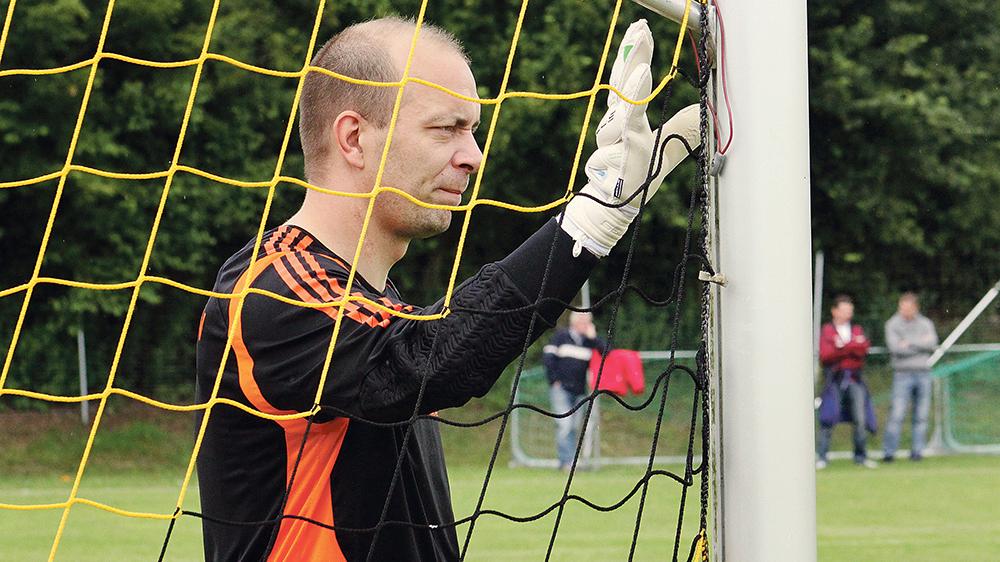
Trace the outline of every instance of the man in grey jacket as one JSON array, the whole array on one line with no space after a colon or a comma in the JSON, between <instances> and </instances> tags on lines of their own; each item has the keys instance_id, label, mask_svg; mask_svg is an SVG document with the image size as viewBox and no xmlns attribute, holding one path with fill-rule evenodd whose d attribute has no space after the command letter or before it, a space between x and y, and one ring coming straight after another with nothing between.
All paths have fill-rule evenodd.
<instances>
[{"instance_id":1,"label":"man in grey jacket","mask_svg":"<svg viewBox=\"0 0 1000 562\"><path fill-rule=\"evenodd\" d=\"M892 462L898 445L903 421L912 399L912 441L910 458L915 461L920 460L925 445L931 397L932 382L928 359L938 345L938 338L933 322L919 313L919 304L917 294L907 291L900 296L897 312L885 324L885 337L891 356L891 363L894 371L891 410L884 438L884 462Z\"/></svg>"}]
</instances>

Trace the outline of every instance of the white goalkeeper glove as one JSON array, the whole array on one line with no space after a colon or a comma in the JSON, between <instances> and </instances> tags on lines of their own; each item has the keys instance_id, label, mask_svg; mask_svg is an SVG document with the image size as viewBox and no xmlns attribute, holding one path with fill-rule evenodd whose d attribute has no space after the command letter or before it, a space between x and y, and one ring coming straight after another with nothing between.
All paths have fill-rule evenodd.
<instances>
[{"instance_id":1,"label":"white goalkeeper glove","mask_svg":"<svg viewBox=\"0 0 1000 562\"><path fill-rule=\"evenodd\" d=\"M648 176L657 133L651 130L646 114L647 104L631 104L609 91L608 110L598 125L596 137L598 147L588 160L585 169L589 182L568 203L562 219L562 228L575 240L574 255L578 255L583 247L599 257L607 256L638 214L643 194L639 193L626 204L619 207L607 207L581 194L586 194L606 203L620 204L636 194ZM631 100L640 100L649 96L652 88L651 63L654 39L644 19L631 24L624 37L612 67L610 84ZM679 135L685 139L692 150L700 144L700 113L697 104L681 110L660 127L659 143L666 143L661 167L650 183L645 196L647 201L654 195L667 174L688 155L688 148L676 138L667 140L672 135Z\"/></svg>"}]
</instances>

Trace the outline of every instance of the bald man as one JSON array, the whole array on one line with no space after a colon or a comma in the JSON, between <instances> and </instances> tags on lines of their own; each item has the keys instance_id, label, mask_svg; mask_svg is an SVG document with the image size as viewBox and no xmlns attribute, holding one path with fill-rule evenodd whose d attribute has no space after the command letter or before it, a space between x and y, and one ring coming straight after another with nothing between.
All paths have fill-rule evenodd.
<instances>
[{"instance_id":1,"label":"bald man","mask_svg":"<svg viewBox=\"0 0 1000 562\"><path fill-rule=\"evenodd\" d=\"M478 170L483 156L473 135L480 121L480 106L419 83L406 83L389 150L385 151L397 88L357 85L311 71L302 90L300 128L307 180L311 185L357 197L308 189L301 209L284 224L267 232L255 256L253 240L223 264L213 290L232 294L248 286L268 294L250 293L245 300L209 298L202 318L198 346L198 400L217 396L271 416L263 419L224 402L212 409L198 461L206 560L458 560L459 553L443 452L435 421L416 418L484 396L513 358L557 319L602 256L606 256L638 213L639 198L625 202L645 181L655 137L645 118L645 109L609 95L609 110L599 127L598 148L587 162L588 185L563 211L504 259L487 265L453 290L449 315L431 322L402 318L391 312L428 316L444 312L443 300L421 310L404 303L387 275L414 239L432 236L449 228L453 210L420 206L393 192L378 193L362 237L371 192L378 185L396 188L422 202L445 207L460 205L471 176ZM402 78L415 28L411 21L389 17L348 27L319 49L312 64L349 77L386 83ZM413 54L410 75L475 99L477 86L462 47L447 31L424 24ZM651 90L652 35L642 21L628 31L612 72L611 83L632 100L644 99ZM662 138L682 136L693 148L699 141L697 108L686 108L663 127ZM648 185L647 198L654 193L667 173L688 154L681 141L667 142L662 170ZM294 306L272 296L313 305L343 300L349 291L354 300L340 308ZM545 298L532 328L530 304ZM360 239L361 243L352 284L348 282ZM317 410L309 419L280 418ZM555 274L543 281L546 261Z\"/></svg>"}]
</instances>

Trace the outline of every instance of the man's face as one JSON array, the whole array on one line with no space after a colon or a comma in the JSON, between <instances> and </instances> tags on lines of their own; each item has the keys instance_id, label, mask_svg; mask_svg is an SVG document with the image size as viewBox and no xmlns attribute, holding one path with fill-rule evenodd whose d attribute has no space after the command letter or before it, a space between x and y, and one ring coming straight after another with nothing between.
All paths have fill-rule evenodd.
<instances>
[{"instance_id":1,"label":"man's face","mask_svg":"<svg viewBox=\"0 0 1000 562\"><path fill-rule=\"evenodd\" d=\"M919 308L915 300L909 299L901 299L899 302L898 310L900 314L904 319L911 320L915 317L919 309Z\"/></svg>"},{"instance_id":2,"label":"man's face","mask_svg":"<svg viewBox=\"0 0 1000 562\"><path fill-rule=\"evenodd\" d=\"M847 302L841 302L831 309L831 315L834 322L840 324L852 321L854 310L854 304Z\"/></svg>"},{"instance_id":3,"label":"man's face","mask_svg":"<svg viewBox=\"0 0 1000 562\"><path fill-rule=\"evenodd\" d=\"M591 326L593 325L592 318L589 314L573 314L570 318L570 327L576 332L582 334L587 334Z\"/></svg>"},{"instance_id":4,"label":"man's face","mask_svg":"<svg viewBox=\"0 0 1000 562\"><path fill-rule=\"evenodd\" d=\"M434 88L420 84L411 83L406 86L381 182L382 186L397 188L424 202L442 205L460 205L471 175L479 169L483 156L473 135L480 121L480 104L459 99ZM384 192L376 198L374 217L383 227L403 238L425 238L443 232L450 224L452 211L421 207L396 194ZM476 97L476 85L470 69L459 55L442 48L430 56L420 48L411 68L411 76L423 79L470 97ZM384 141L372 165L373 184Z\"/></svg>"}]
</instances>

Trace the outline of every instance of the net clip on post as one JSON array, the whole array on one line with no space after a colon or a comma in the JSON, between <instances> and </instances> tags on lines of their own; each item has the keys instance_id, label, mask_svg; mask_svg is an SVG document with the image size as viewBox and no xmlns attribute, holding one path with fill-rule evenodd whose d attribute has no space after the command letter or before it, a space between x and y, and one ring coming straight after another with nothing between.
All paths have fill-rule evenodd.
<instances>
[{"instance_id":1,"label":"net clip on post","mask_svg":"<svg viewBox=\"0 0 1000 562\"><path fill-rule=\"evenodd\" d=\"M727 285L727 280L724 274L720 273L711 274L711 273L704 271L699 271L698 277L699 281L714 283L724 287Z\"/></svg>"},{"instance_id":2,"label":"net clip on post","mask_svg":"<svg viewBox=\"0 0 1000 562\"><path fill-rule=\"evenodd\" d=\"M709 168L709 175L715 177L719 177L721 174L725 165L726 155L722 153L716 152L713 156L712 161Z\"/></svg>"}]
</instances>

